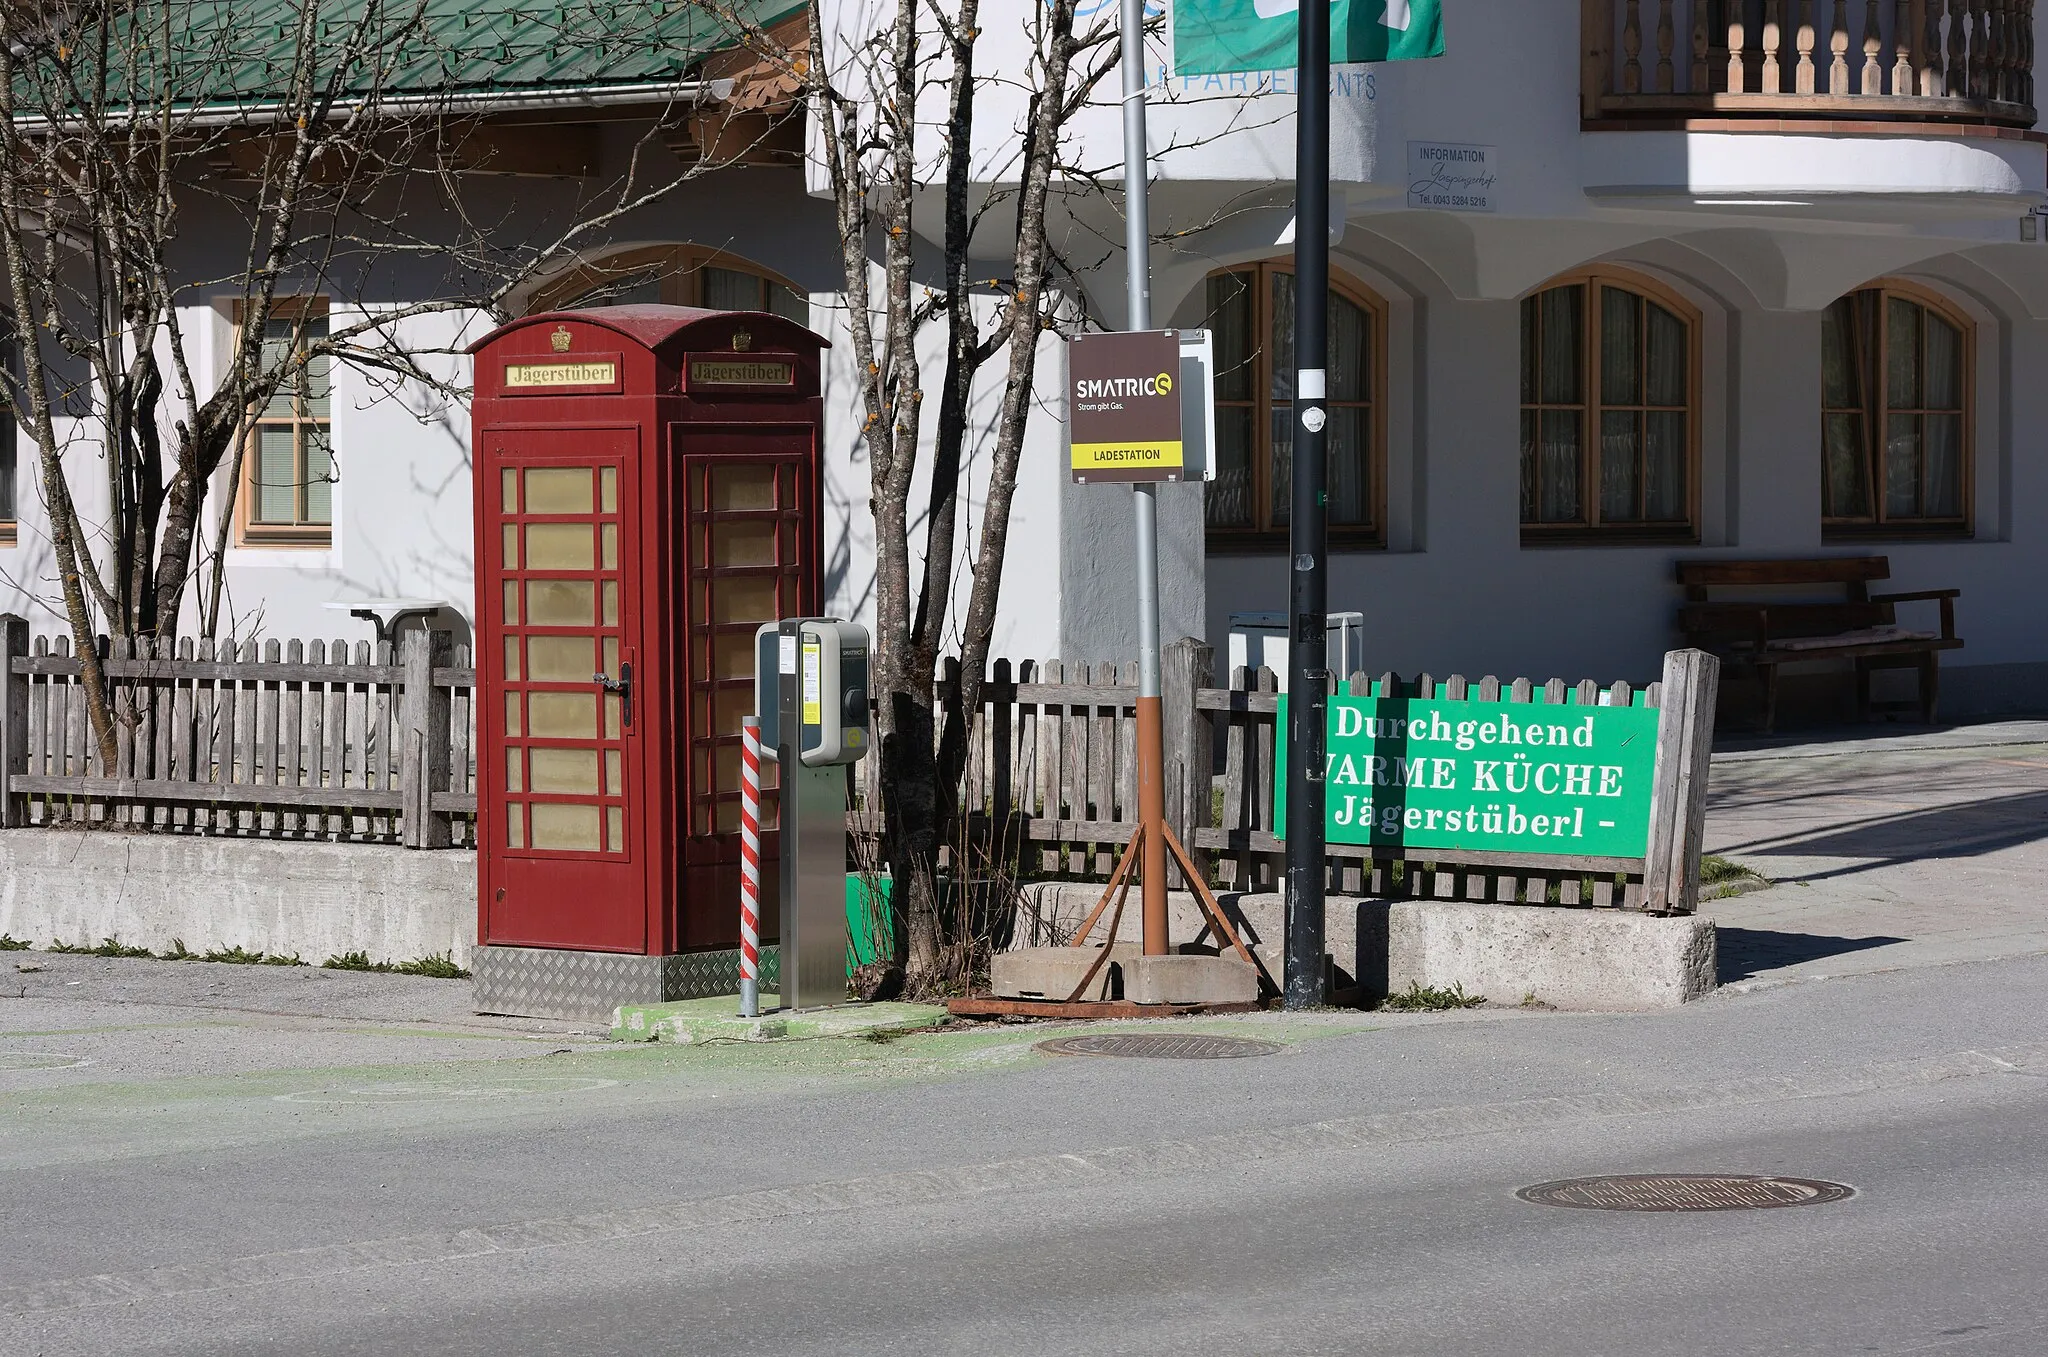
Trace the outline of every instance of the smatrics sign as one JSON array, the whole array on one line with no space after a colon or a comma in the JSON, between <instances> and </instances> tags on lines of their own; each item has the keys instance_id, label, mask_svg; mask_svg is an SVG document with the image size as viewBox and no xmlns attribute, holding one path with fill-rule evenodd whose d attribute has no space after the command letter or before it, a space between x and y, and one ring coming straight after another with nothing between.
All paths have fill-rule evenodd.
<instances>
[{"instance_id":1,"label":"smatrics sign","mask_svg":"<svg viewBox=\"0 0 2048 1357\"><path fill-rule=\"evenodd\" d=\"M1430 850L1642 858L1648 843L1659 712L1649 708L1335 696L1329 700L1325 770L1328 842L1385 847L1390 857ZM1274 825L1286 825L1284 740L1276 752ZM1287 730L1284 696L1277 729Z\"/></svg>"},{"instance_id":2,"label":"smatrics sign","mask_svg":"<svg viewBox=\"0 0 2048 1357\"><path fill-rule=\"evenodd\" d=\"M1083 334L1068 340L1069 379L1068 422L1071 475L1075 482L1181 481L1185 469L1180 396L1175 386L1181 363L1179 337L1176 331Z\"/></svg>"}]
</instances>

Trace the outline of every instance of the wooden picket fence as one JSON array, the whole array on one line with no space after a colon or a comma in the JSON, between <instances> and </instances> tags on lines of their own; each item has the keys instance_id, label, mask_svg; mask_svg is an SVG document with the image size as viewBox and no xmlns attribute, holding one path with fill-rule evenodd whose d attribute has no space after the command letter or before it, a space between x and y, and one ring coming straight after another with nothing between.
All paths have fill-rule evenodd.
<instances>
[{"instance_id":1,"label":"wooden picket fence","mask_svg":"<svg viewBox=\"0 0 2048 1357\"><path fill-rule=\"evenodd\" d=\"M107 766L90 731L68 637L30 639L24 620L0 616L0 825L116 825L164 831L398 843L423 848L475 846L474 669L446 632L406 632L402 646L288 641L215 646L205 641L103 643L103 664L120 734L114 764ZM1697 650L1669 654L1662 679L1641 691L1621 683L1350 675L1345 690L1360 696L1465 698L1513 703L1632 704L1661 711L1649 852L1642 858L1429 852L1425 858L1396 857L1364 846L1329 846L1326 882L1337 893L1685 911L1695 907L1717 663ZM972 724L962 806L973 871L996 865L1034 875L1104 878L1136 828L1136 664L995 661ZM1277 890L1286 850L1272 823L1278 681L1271 670L1235 671L1228 686L1212 686L1210 647L1186 638L1164 648L1162 670L1167 820L1213 883L1235 890ZM872 862L884 832L878 757L853 765L848 825ZM956 665L941 676L941 689L959 682Z\"/></svg>"},{"instance_id":2,"label":"wooden picket fence","mask_svg":"<svg viewBox=\"0 0 2048 1357\"><path fill-rule=\"evenodd\" d=\"M0 616L0 741L0 825L120 826L201 833L395 843L418 847L467 846L474 836L472 668L466 648L455 648L448 633L407 632L396 656L389 642L233 642L103 639L101 663L117 730L117 756L109 767L87 720L78 659L67 636L29 638L25 620Z\"/></svg>"}]
</instances>

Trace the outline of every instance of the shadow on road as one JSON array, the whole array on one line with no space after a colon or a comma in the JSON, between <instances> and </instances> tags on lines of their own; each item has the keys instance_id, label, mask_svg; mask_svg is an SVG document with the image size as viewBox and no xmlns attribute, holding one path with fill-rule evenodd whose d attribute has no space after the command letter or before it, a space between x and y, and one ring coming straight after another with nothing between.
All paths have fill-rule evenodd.
<instances>
[{"instance_id":1,"label":"shadow on road","mask_svg":"<svg viewBox=\"0 0 2048 1357\"><path fill-rule=\"evenodd\" d=\"M1855 938L1720 926L1717 930L1718 948L1718 983L1725 984L1746 979L1766 971L1820 959L1910 941L1902 937L1878 936Z\"/></svg>"},{"instance_id":2,"label":"shadow on road","mask_svg":"<svg viewBox=\"0 0 2048 1357\"><path fill-rule=\"evenodd\" d=\"M1855 875L1908 861L1989 854L2048 838L2048 792L2029 792L1925 808L1898 814L1872 816L1850 824L1784 834L1723 845L1718 851L1730 855L1769 857L1781 855L1855 860L1837 868L1800 874L1766 871L1775 880L1818 880ZM1778 802L1781 807L1803 801L1825 802L1833 792L1813 792Z\"/></svg>"}]
</instances>

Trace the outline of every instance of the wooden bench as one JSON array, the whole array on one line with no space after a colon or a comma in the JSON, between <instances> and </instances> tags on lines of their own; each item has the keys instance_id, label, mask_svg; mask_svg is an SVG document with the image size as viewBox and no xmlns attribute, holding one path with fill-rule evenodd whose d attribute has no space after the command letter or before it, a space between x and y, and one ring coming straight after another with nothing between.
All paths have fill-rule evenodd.
<instances>
[{"instance_id":1,"label":"wooden bench","mask_svg":"<svg viewBox=\"0 0 2048 1357\"><path fill-rule=\"evenodd\" d=\"M1719 655L1727 666L1755 673L1762 686L1762 728L1769 732L1775 724L1778 669L1784 664L1833 660L1854 661L1857 717L1867 719L1871 710L1870 675L1875 669L1909 667L1919 670L1919 712L1923 721L1932 724L1938 702L1938 652L1962 647L1953 623L1956 588L1871 595L1869 583L1890 578L1888 559L1884 556L1679 562L1676 578L1686 591L1679 624L1689 644ZM1923 601L1939 602L1940 632L1908 630L1896 624L1896 604ZM1839 591L1839 596L1819 597L1822 591Z\"/></svg>"}]
</instances>

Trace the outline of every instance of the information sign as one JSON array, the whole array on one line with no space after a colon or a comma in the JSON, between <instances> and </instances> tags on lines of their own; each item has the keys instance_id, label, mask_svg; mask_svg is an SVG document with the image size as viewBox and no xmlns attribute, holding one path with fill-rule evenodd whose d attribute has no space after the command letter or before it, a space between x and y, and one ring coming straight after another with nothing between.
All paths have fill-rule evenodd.
<instances>
[{"instance_id":1,"label":"information sign","mask_svg":"<svg viewBox=\"0 0 2048 1357\"><path fill-rule=\"evenodd\" d=\"M1177 390L1182 361L1179 334L1171 330L1083 334L1068 340L1069 391L1068 428L1071 477L1076 483L1181 481L1185 474L1182 403Z\"/></svg>"},{"instance_id":2,"label":"information sign","mask_svg":"<svg viewBox=\"0 0 2048 1357\"><path fill-rule=\"evenodd\" d=\"M1393 857L1432 850L1642 858L1647 852L1659 711L1650 708L1438 699L1383 699L1340 696L1329 698L1325 776L1328 842L1382 847ZM1274 826L1286 826L1286 741L1276 742ZM1284 694L1276 729L1288 729Z\"/></svg>"}]
</instances>

